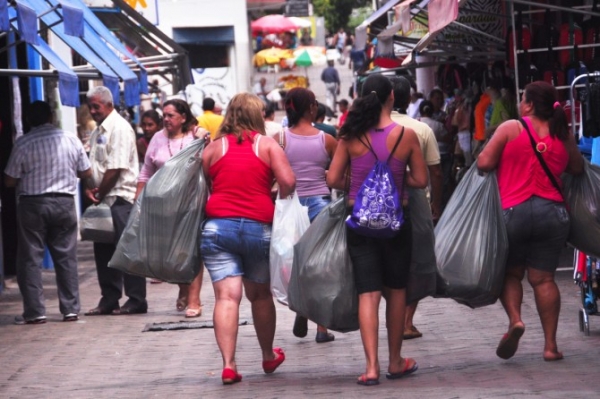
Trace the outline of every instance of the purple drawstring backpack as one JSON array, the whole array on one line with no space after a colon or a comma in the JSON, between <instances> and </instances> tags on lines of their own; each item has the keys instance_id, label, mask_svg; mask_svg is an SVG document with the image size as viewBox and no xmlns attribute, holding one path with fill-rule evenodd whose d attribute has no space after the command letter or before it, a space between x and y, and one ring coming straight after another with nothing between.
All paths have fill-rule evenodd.
<instances>
[{"instance_id":1,"label":"purple drawstring backpack","mask_svg":"<svg viewBox=\"0 0 600 399\"><path fill-rule=\"evenodd\" d=\"M404 132L404 126L401 133L390 154L385 162L381 162L378 158L368 140L366 144L359 138L362 144L370 150L376 158L376 162L358 190L352 211L346 221L346 225L358 234L369 237L380 238L391 238L398 234L404 221L401 197L395 183L391 169L388 164L403 136Z\"/></svg>"}]
</instances>

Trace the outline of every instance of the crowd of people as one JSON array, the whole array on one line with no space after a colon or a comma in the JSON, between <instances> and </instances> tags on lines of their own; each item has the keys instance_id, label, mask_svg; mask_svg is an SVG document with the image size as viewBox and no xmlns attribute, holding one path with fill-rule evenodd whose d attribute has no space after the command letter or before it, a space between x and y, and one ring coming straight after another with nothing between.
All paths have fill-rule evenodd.
<instances>
[{"instance_id":1,"label":"crowd of people","mask_svg":"<svg viewBox=\"0 0 600 399\"><path fill-rule=\"evenodd\" d=\"M365 371L357 378L358 385L379 385L381 367L378 352L380 299L385 299L388 354L387 379L400 379L418 370L417 361L402 355L402 341L423 335L412 322L418 303L407 303L406 290L414 251L432 251L413 242L409 196L428 196L431 206L426 216L433 231L456 184L455 166L475 164L481 171L496 171L510 246L504 286L500 299L510 321L495 353L502 359L512 358L526 329L520 317L524 274L533 288L545 338L544 360L562 359L556 340L560 298L554 279L560 248L565 244L569 221L562 194L553 187L530 147L532 141L556 179L564 172L580 174L584 165L553 87L540 81L527 85L517 110L525 122L518 122L511 96L491 85L476 103L471 94L457 91L450 100L439 88L422 98L407 78L373 74L363 82L359 96L351 103L335 99L339 86L332 71L327 89L330 106L338 106L341 116L336 127L323 123L327 107L317 101L313 92L304 88L292 88L282 101L287 123L279 124L273 120L274 109L256 93L235 94L222 114L212 98L203 100L204 115L195 119L186 101L174 99L162 103L162 118L154 109L141 116L142 135L138 140L131 126L116 110L110 90L100 85L87 93L87 102L96 126L89 139L89 157L80 141L52 125L50 106L43 102L34 102L28 114L33 130L16 142L4 174L6 186L18 188L18 281L23 300L23 313L14 321L19 324L44 324L46 317L39 267L47 244L55 264L60 307L64 322L78 320L80 312L76 259L77 223L74 200L78 177L83 181L87 205L108 204L116 235L114 243L94 243L94 253L101 296L97 306L85 312L86 316L146 314L146 279L107 267L134 203L153 174L194 139L202 137L209 141L202 154L203 171L210 190L200 231L199 249L204 267L190 285L180 285L175 307L189 317L201 316L200 288L205 267L214 288L215 304L213 316L216 341L222 357L222 384L235 384L243 379L236 362L240 302L244 294L249 299L264 373L273 373L285 360L285 350L275 346L276 310L270 287L269 249L274 212L274 193L283 199L295 193L307 208L311 223L332 200L332 189L346 193L349 209L353 206L363 183L377 161L386 159L401 201L403 222L392 238L373 238L348 228L346 241L358 297L358 320L365 356ZM315 342L324 344L335 339L326 326L316 325ZM292 332L299 338L307 335L308 319L298 314ZM339 31L335 45L347 43Z\"/></svg>"}]
</instances>

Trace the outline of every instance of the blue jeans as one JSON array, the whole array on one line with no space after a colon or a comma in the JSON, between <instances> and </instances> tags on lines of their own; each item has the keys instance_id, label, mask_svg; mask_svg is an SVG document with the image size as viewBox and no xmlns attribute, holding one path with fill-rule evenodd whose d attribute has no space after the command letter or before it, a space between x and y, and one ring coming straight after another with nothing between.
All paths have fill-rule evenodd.
<instances>
[{"instance_id":1,"label":"blue jeans","mask_svg":"<svg viewBox=\"0 0 600 399\"><path fill-rule=\"evenodd\" d=\"M308 211L309 219L311 223L321 211L324 208L331 202L331 195L319 195L317 196L313 196L299 197L299 200L302 205L308 207Z\"/></svg>"},{"instance_id":2,"label":"blue jeans","mask_svg":"<svg viewBox=\"0 0 600 399\"><path fill-rule=\"evenodd\" d=\"M269 255L271 235L271 225L244 218L217 218L215 219L208 219L203 223L201 235L200 252L204 263L213 283L232 276L241 276L255 283L270 283Z\"/></svg>"}]
</instances>

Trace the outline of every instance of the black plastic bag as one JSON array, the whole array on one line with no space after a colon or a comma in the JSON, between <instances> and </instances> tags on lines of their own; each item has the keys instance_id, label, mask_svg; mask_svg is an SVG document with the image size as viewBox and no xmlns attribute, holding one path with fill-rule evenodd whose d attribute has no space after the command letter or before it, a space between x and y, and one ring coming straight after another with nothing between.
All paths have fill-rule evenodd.
<instances>
[{"instance_id":1,"label":"black plastic bag","mask_svg":"<svg viewBox=\"0 0 600 399\"><path fill-rule=\"evenodd\" d=\"M409 198L410 217L412 229L412 255L409 278L407 286L406 300L407 304L416 302L426 297L435 295L436 291L436 279L437 271L435 254L434 250L435 244L435 239L434 230L430 206L424 190L407 187Z\"/></svg>"},{"instance_id":2,"label":"black plastic bag","mask_svg":"<svg viewBox=\"0 0 600 399\"><path fill-rule=\"evenodd\" d=\"M334 331L345 332L358 330L358 297L355 286L352 264L347 248L345 219L347 214L343 196L330 204L322 210L295 246L292 272L288 289L288 300L290 309L314 322Z\"/></svg>"},{"instance_id":3,"label":"black plastic bag","mask_svg":"<svg viewBox=\"0 0 600 399\"><path fill-rule=\"evenodd\" d=\"M570 220L570 232L567 242L587 255L600 258L600 166L594 165L584 159L584 173L578 176L566 174L563 177L563 194L569 210Z\"/></svg>"},{"instance_id":4,"label":"black plastic bag","mask_svg":"<svg viewBox=\"0 0 600 399\"><path fill-rule=\"evenodd\" d=\"M201 264L199 252L199 230L208 194L208 190L201 166L201 155L205 145L205 140L195 140L168 161L150 179L133 207L126 227L120 239L109 266L130 274L153 278L172 283L190 283L199 272Z\"/></svg>"},{"instance_id":5,"label":"black plastic bag","mask_svg":"<svg viewBox=\"0 0 600 399\"><path fill-rule=\"evenodd\" d=\"M508 250L508 239L502 211L497 180L495 172L479 175L475 163L465 175L451 197L435 229L435 252L439 277L438 282L438 296L451 298L472 308L482 307L495 303L502 291Z\"/></svg>"}]
</instances>

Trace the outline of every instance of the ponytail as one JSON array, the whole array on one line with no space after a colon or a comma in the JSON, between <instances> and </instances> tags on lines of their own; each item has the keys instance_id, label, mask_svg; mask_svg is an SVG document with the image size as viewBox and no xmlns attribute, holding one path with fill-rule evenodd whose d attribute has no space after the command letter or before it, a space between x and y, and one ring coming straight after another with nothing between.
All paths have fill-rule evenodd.
<instances>
[{"instance_id":1,"label":"ponytail","mask_svg":"<svg viewBox=\"0 0 600 399\"><path fill-rule=\"evenodd\" d=\"M339 134L340 137L346 139L358 138L367 132L378 124L382 108L382 105L375 91L370 93L355 100L350 108L345 122L340 129Z\"/></svg>"},{"instance_id":2,"label":"ponytail","mask_svg":"<svg viewBox=\"0 0 600 399\"><path fill-rule=\"evenodd\" d=\"M557 101L554 106L553 114L548 121L548 124L551 137L557 137L559 140L564 141L568 138L569 133L567 117L563 107Z\"/></svg>"},{"instance_id":3,"label":"ponytail","mask_svg":"<svg viewBox=\"0 0 600 399\"><path fill-rule=\"evenodd\" d=\"M380 74L373 74L368 77L363 84L361 97L354 101L348 113L345 123L340 129L339 136L344 139L352 139L360 137L379 124L379 122L383 106L390 96L393 89L392 84L388 78Z\"/></svg>"}]
</instances>

